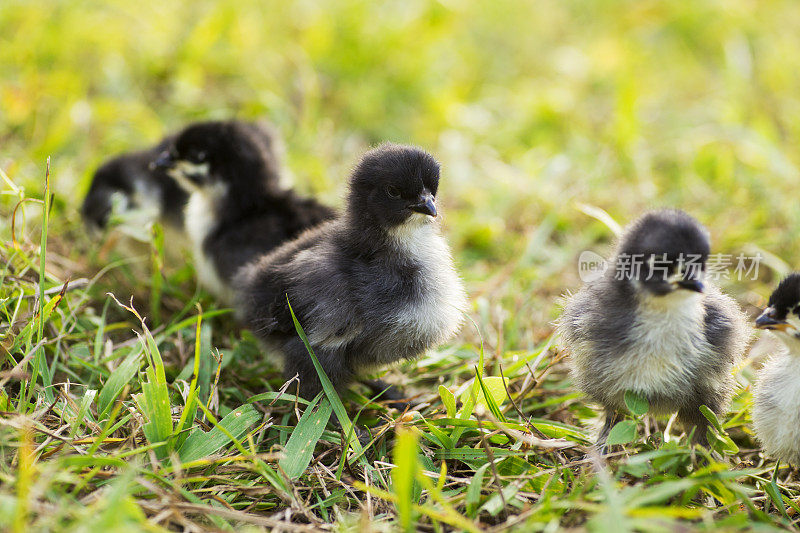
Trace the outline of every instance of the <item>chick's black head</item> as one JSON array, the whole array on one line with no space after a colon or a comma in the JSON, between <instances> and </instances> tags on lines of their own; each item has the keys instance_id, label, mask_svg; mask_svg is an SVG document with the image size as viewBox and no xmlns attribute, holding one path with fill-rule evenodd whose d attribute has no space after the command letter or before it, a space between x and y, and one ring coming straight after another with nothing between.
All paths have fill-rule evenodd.
<instances>
[{"instance_id":1,"label":"chick's black head","mask_svg":"<svg viewBox=\"0 0 800 533\"><path fill-rule=\"evenodd\" d=\"M252 129L248 124L235 121L213 121L191 124L179 133L169 148L161 153L153 165L157 167L166 168L184 187L189 189L211 185L218 182L225 182L234 186L245 179L252 179L264 162L264 157L259 144L253 135Z\"/></svg>"},{"instance_id":2,"label":"chick's black head","mask_svg":"<svg viewBox=\"0 0 800 533\"><path fill-rule=\"evenodd\" d=\"M768 306L756 321L757 328L784 331L790 329L796 329L795 325L800 324L800 273L793 273L783 279L770 296Z\"/></svg>"},{"instance_id":3,"label":"chick's black head","mask_svg":"<svg viewBox=\"0 0 800 533\"><path fill-rule=\"evenodd\" d=\"M660 210L646 213L629 226L622 238L616 260L616 279L630 280L649 293L660 297L680 289L698 292L703 292L704 287L702 281L710 248L710 240L708 232L697 220L680 210Z\"/></svg>"},{"instance_id":4,"label":"chick's black head","mask_svg":"<svg viewBox=\"0 0 800 533\"><path fill-rule=\"evenodd\" d=\"M389 229L403 224L413 218L422 220L437 217L436 196L438 189L440 168L438 162L428 153L416 147L392 144L383 144L365 154L351 176L348 204L349 215L362 223Z\"/></svg>"}]
</instances>

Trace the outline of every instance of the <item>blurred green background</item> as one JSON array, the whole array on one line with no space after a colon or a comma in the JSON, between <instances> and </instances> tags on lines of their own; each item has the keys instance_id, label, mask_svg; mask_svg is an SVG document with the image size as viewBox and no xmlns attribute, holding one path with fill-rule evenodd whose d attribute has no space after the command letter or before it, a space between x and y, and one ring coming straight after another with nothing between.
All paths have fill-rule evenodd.
<instances>
[{"instance_id":1,"label":"blurred green background","mask_svg":"<svg viewBox=\"0 0 800 533\"><path fill-rule=\"evenodd\" d=\"M622 224L652 205L684 207L711 228L716 251L730 253L760 249L771 252L770 265L779 271L798 264L798 148L800 141L800 5L792 1L504 1L252 1L3 1L0 5L0 167L17 184L40 197L46 157L51 156L56 207L50 242L67 239L68 250L83 250L77 208L95 167L112 154L150 144L191 120L228 117L267 118L276 124L286 140L286 163L300 189L339 204L349 168L367 146L385 140L420 144L442 160L446 229L476 304L476 315L493 345L528 350L549 333L558 294L578 286L576 256L583 248L604 251L613 233L587 213L582 204L602 208ZM736 282L728 286L745 303L757 304L767 285ZM9 214L16 196L6 191L2 213ZM770 267L760 273L763 284L771 283L775 275ZM35 221L25 227L36 236Z\"/></svg>"}]
</instances>

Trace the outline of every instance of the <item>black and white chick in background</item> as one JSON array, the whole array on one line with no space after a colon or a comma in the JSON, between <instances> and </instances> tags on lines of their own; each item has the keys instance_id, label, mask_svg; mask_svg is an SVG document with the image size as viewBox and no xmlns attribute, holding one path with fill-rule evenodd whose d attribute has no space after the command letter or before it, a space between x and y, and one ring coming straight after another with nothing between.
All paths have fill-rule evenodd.
<instances>
[{"instance_id":1,"label":"black and white chick in background","mask_svg":"<svg viewBox=\"0 0 800 533\"><path fill-rule=\"evenodd\" d=\"M188 194L184 215L184 227L192 247L194 262L200 284L225 303L232 303L231 283L237 271L253 259L270 251L306 230L334 217L335 211L312 198L301 197L292 190L280 187L277 166L271 154L263 149L263 140L254 134L249 124L234 121L194 123L179 133L154 162L154 167L165 170Z\"/></svg>"}]
</instances>

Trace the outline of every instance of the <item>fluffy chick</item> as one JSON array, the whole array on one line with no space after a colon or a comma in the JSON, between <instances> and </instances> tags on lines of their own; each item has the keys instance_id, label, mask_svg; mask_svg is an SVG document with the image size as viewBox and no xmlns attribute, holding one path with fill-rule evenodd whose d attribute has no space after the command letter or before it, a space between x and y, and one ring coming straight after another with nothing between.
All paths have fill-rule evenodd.
<instances>
[{"instance_id":1,"label":"fluffy chick","mask_svg":"<svg viewBox=\"0 0 800 533\"><path fill-rule=\"evenodd\" d=\"M301 198L292 191L278 187L277 166L271 152L265 152L261 140L246 123L228 121L196 123L183 130L157 159L154 166L165 170L188 194L184 215L184 226L191 243L199 282L211 293L230 304L232 295L231 282L237 270L256 257L266 253L305 230L334 217L336 211L310 198Z\"/></svg>"},{"instance_id":2,"label":"fluffy chick","mask_svg":"<svg viewBox=\"0 0 800 533\"><path fill-rule=\"evenodd\" d=\"M451 338L459 330L467 300L448 247L437 222L436 196L439 184L439 163L429 154L415 147L385 144L366 153L352 173L345 211L339 218L307 232L243 269L236 281L238 310L249 326L263 341L282 352L286 377L299 376L301 394L308 399L318 393L321 387L313 363L295 330L287 301L287 297L326 373L337 388L342 389L360 373L402 360L413 358Z\"/></svg>"},{"instance_id":3,"label":"fluffy chick","mask_svg":"<svg viewBox=\"0 0 800 533\"><path fill-rule=\"evenodd\" d=\"M597 442L602 448L619 412L625 411L624 394L629 390L645 397L653 414L666 415L677 411L682 422L695 427L694 440L705 444L707 421L698 408L703 404L719 415L724 414L734 387L732 367L747 345L750 335L745 316L736 302L706 280L704 273L710 246L709 234L694 218L679 210L660 210L647 213L629 226L621 238L609 267L601 278L587 284L568 301L558 326L562 345L569 352L572 374L578 388L606 409L606 421Z\"/></svg>"},{"instance_id":4,"label":"fluffy chick","mask_svg":"<svg viewBox=\"0 0 800 533\"><path fill-rule=\"evenodd\" d=\"M754 393L754 400L752 416L755 431L767 454L781 461L800 466L800 273L794 273L783 280L771 295L768 306L756 321L756 327L772 331L785 345L785 350L770 357L759 371Z\"/></svg>"}]
</instances>

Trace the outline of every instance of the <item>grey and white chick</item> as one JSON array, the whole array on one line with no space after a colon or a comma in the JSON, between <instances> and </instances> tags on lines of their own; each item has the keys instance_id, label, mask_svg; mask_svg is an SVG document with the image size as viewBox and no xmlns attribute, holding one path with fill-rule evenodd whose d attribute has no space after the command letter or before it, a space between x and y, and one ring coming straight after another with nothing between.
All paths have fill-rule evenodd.
<instances>
[{"instance_id":1,"label":"grey and white chick","mask_svg":"<svg viewBox=\"0 0 800 533\"><path fill-rule=\"evenodd\" d=\"M641 216L624 231L609 267L601 278L587 284L568 300L558 326L562 345L569 352L572 375L578 388L606 409L606 420L597 443L604 449L606 439L619 414L625 410L624 395L627 390L644 396L650 404L650 413L666 416L677 411L682 423L695 428L694 440L703 445L706 441L707 421L698 408L703 404L720 416L726 409L734 387L733 366L745 349L750 337L747 320L737 303L705 279L705 268L710 248L709 233L693 218L680 210L656 210Z\"/></svg>"},{"instance_id":2,"label":"grey and white chick","mask_svg":"<svg viewBox=\"0 0 800 533\"><path fill-rule=\"evenodd\" d=\"M312 227L333 218L337 212L311 198L299 197L293 190L281 188L278 184L277 167L270 153L263 150L262 142L248 124L233 121L221 122L212 121L192 124L179 133L154 162L154 166L165 170L188 194L184 215L184 226L192 247L195 266L200 284L225 303L232 303L232 280L239 268Z\"/></svg>"},{"instance_id":3,"label":"grey and white chick","mask_svg":"<svg viewBox=\"0 0 800 533\"><path fill-rule=\"evenodd\" d=\"M182 230L184 209L190 195L163 169L152 164L173 142L176 135L169 135L154 146L138 151L124 153L107 160L96 170L81 209L82 217L91 228L106 229L112 215L118 217L124 225L131 225L140 228L157 221L175 229ZM226 124L249 131L258 146L268 170L265 175L277 188L281 177L279 156L280 140L273 127L267 123L230 120L219 124Z\"/></svg>"},{"instance_id":4,"label":"grey and white chick","mask_svg":"<svg viewBox=\"0 0 800 533\"><path fill-rule=\"evenodd\" d=\"M385 144L366 153L352 173L345 212L336 219L307 232L243 269L236 280L238 311L257 336L282 354L286 378L299 375L301 395L309 399L322 389L310 356L294 329L287 298L325 372L337 389L343 389L358 375L398 361L414 358L453 337L459 330L468 301L448 246L438 227L436 199L440 174L439 164L429 153L411 146Z\"/></svg>"},{"instance_id":5,"label":"grey and white chick","mask_svg":"<svg viewBox=\"0 0 800 533\"><path fill-rule=\"evenodd\" d=\"M762 444L766 453L780 461L800 466L800 273L794 273L785 278L774 291L769 299L768 306L756 321L756 328L770 330L785 344L785 350L770 357L759 371L754 391L752 419L757 438Z\"/></svg>"}]
</instances>

